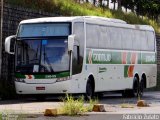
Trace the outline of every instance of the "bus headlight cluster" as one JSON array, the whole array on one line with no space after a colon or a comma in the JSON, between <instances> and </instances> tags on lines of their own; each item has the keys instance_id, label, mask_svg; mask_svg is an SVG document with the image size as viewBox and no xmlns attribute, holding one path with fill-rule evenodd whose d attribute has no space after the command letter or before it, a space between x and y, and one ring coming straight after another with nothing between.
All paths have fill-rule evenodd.
<instances>
[{"instance_id":1,"label":"bus headlight cluster","mask_svg":"<svg viewBox=\"0 0 160 120\"><path fill-rule=\"evenodd\" d=\"M65 80L70 80L70 77L64 77L62 78L57 78L56 82L67 81Z\"/></svg>"},{"instance_id":2,"label":"bus headlight cluster","mask_svg":"<svg viewBox=\"0 0 160 120\"><path fill-rule=\"evenodd\" d=\"M16 78L15 81L20 82L26 83L25 82L25 80L20 78Z\"/></svg>"}]
</instances>

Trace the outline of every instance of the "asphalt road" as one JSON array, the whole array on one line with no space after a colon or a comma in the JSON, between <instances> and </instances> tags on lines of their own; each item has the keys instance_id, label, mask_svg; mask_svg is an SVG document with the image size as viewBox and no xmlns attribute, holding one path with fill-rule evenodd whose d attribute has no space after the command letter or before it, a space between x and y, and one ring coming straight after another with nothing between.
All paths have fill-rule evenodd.
<instances>
[{"instance_id":1,"label":"asphalt road","mask_svg":"<svg viewBox=\"0 0 160 120\"><path fill-rule=\"evenodd\" d=\"M36 101L36 100L32 98L28 98L24 99L14 100L0 101L0 109L1 113L6 113L10 114L10 113L14 114L18 113L25 114L25 119L30 120L126 120L124 119L134 120L138 119L145 120L160 120L160 91L156 91L158 92L145 92L144 97L140 98L146 101L150 106L151 107L143 107L141 108L136 106L137 100L137 98L124 98L119 94L113 94L109 93L104 95L104 97L99 99L99 104L104 104L106 111L106 112L97 113L95 112L86 113L85 115L81 116L71 117L67 116L49 117L44 117L43 114L44 110L48 108L56 108L62 104L62 103L58 98L54 97L49 97L47 100L43 101ZM128 105L133 107L129 108L122 108L123 103Z\"/></svg>"}]
</instances>

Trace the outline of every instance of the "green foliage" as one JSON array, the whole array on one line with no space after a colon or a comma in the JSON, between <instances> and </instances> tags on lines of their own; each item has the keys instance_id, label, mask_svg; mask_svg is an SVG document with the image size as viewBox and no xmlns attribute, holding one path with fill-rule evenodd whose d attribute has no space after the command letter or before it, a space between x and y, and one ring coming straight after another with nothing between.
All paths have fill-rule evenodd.
<instances>
[{"instance_id":1,"label":"green foliage","mask_svg":"<svg viewBox=\"0 0 160 120\"><path fill-rule=\"evenodd\" d=\"M74 0L8 0L8 2L14 5L16 5L29 8L41 10L41 11L53 13L64 16L101 16L110 18L114 18L121 19L131 24L147 24L153 26L156 31L160 33L160 25L156 22L154 20L148 19L145 17L143 17L143 19L139 17L133 13L125 13L119 10L120 11L114 10L110 10L106 8L99 7L95 7L95 6L89 3L85 3L81 4L78 3ZM132 8L134 3L132 2L128 2L124 4L130 4L128 3L132 4L128 6L128 8ZM153 7L156 7L158 10L158 7L154 4L153 3ZM33 2L34 1L36 2Z\"/></svg>"},{"instance_id":2,"label":"green foliage","mask_svg":"<svg viewBox=\"0 0 160 120\"><path fill-rule=\"evenodd\" d=\"M84 106L83 97L79 98L80 99L74 100L74 99L71 95L70 97L67 93L66 97L67 98L63 100L64 104L64 106L62 107L65 114L69 115L73 116L71 115L76 115L84 112Z\"/></svg>"},{"instance_id":3,"label":"green foliage","mask_svg":"<svg viewBox=\"0 0 160 120\"><path fill-rule=\"evenodd\" d=\"M23 7L27 8L31 8L35 10L38 10L36 9L46 12L50 12L54 10L54 6L56 5L53 1L49 0L5 0L12 5L20 6Z\"/></svg>"},{"instance_id":4,"label":"green foliage","mask_svg":"<svg viewBox=\"0 0 160 120\"><path fill-rule=\"evenodd\" d=\"M66 115L73 116L84 113L85 112L87 112L92 111L93 105L98 101L90 100L89 102L86 106L84 102L84 98L82 95L80 98L76 99L73 98L73 96L66 94L66 96L63 100L63 104L61 105L61 109L62 113L64 113Z\"/></svg>"},{"instance_id":5,"label":"green foliage","mask_svg":"<svg viewBox=\"0 0 160 120\"><path fill-rule=\"evenodd\" d=\"M2 114L0 112L0 120L2 120Z\"/></svg>"},{"instance_id":6,"label":"green foliage","mask_svg":"<svg viewBox=\"0 0 160 120\"><path fill-rule=\"evenodd\" d=\"M127 103L124 103L120 105L122 109L123 108L133 108L135 107L131 104Z\"/></svg>"},{"instance_id":7,"label":"green foliage","mask_svg":"<svg viewBox=\"0 0 160 120\"><path fill-rule=\"evenodd\" d=\"M146 16L151 19L156 20L158 20L158 16L160 15L159 10L160 12L160 1L158 0L136 0L134 1L135 3L136 8L135 6L136 9L135 10L138 15Z\"/></svg>"},{"instance_id":8,"label":"green foliage","mask_svg":"<svg viewBox=\"0 0 160 120\"><path fill-rule=\"evenodd\" d=\"M88 104L89 105L85 106L87 111L90 112L92 111L94 104L97 104L98 103L98 99L93 99L95 100L91 99Z\"/></svg>"},{"instance_id":9,"label":"green foliage","mask_svg":"<svg viewBox=\"0 0 160 120\"><path fill-rule=\"evenodd\" d=\"M15 111L7 110L3 110L3 112L0 112L0 120L23 120L28 117L25 115L27 114L17 113Z\"/></svg>"}]
</instances>

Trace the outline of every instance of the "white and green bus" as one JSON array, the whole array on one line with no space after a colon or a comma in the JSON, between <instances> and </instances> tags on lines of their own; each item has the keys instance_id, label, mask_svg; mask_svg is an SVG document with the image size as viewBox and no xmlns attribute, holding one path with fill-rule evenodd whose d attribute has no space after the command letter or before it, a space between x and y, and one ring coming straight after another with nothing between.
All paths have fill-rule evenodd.
<instances>
[{"instance_id":1,"label":"white and green bus","mask_svg":"<svg viewBox=\"0 0 160 120\"><path fill-rule=\"evenodd\" d=\"M142 95L144 88L148 88L156 86L157 67L156 62L156 42L154 29L150 26L146 25L134 25L128 24L124 21L115 19L91 16L79 16L75 17L55 17L31 19L20 22L17 33L18 34L7 37L5 41L5 50L10 54L15 54L15 82L16 92L19 94L57 94L72 93L70 94L85 93L90 98L96 93L102 93L108 91L122 91L123 95Z\"/></svg>"}]
</instances>

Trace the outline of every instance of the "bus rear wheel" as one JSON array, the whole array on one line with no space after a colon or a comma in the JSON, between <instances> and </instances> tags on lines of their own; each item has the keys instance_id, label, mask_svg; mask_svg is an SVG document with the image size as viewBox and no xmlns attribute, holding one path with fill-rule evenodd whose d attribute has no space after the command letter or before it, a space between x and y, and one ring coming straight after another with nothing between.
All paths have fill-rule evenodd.
<instances>
[{"instance_id":1,"label":"bus rear wheel","mask_svg":"<svg viewBox=\"0 0 160 120\"><path fill-rule=\"evenodd\" d=\"M139 81L137 77L134 77L133 90L132 89L133 93L132 91L133 97L138 97L139 95L139 89L140 89L139 85Z\"/></svg>"},{"instance_id":2,"label":"bus rear wheel","mask_svg":"<svg viewBox=\"0 0 160 120\"><path fill-rule=\"evenodd\" d=\"M91 100L93 97L94 93L94 89L92 83L90 79L88 79L86 87L86 98L87 100Z\"/></svg>"},{"instance_id":3,"label":"bus rear wheel","mask_svg":"<svg viewBox=\"0 0 160 120\"><path fill-rule=\"evenodd\" d=\"M122 91L122 96L125 97L138 97L140 93L140 87L139 82L137 77L134 77L134 78L133 82L134 80L133 87L132 89Z\"/></svg>"},{"instance_id":4,"label":"bus rear wheel","mask_svg":"<svg viewBox=\"0 0 160 120\"><path fill-rule=\"evenodd\" d=\"M140 87L139 90L139 96L142 97L144 92L144 79L142 77L139 87Z\"/></svg>"}]
</instances>

